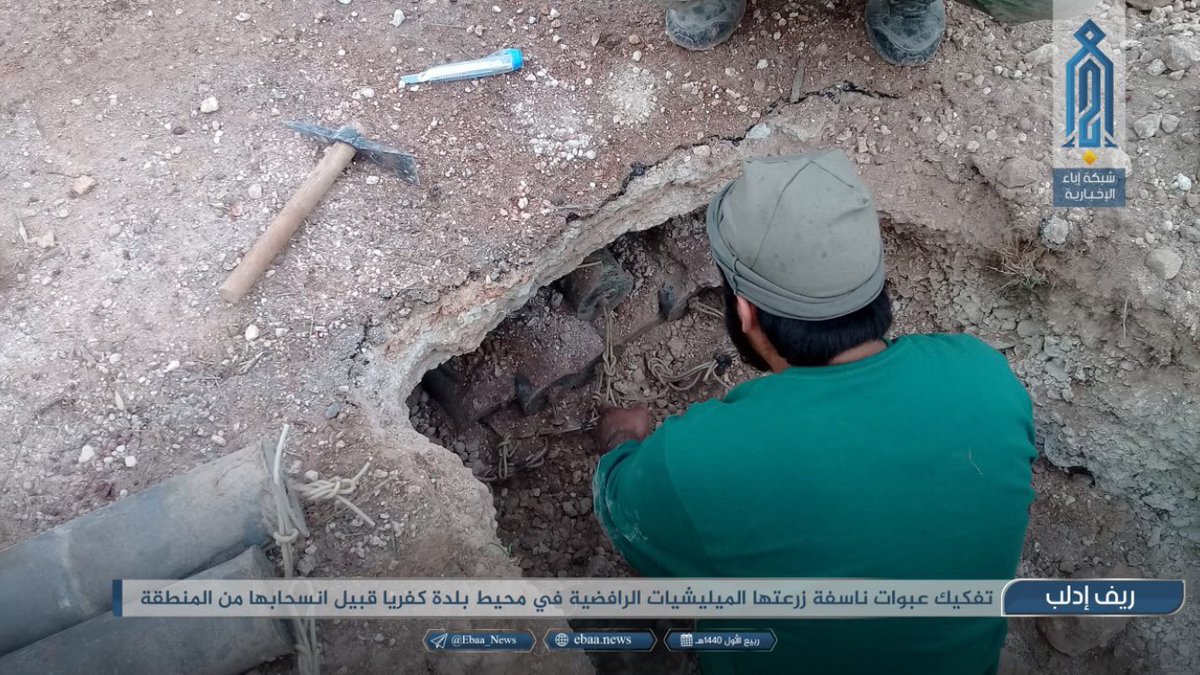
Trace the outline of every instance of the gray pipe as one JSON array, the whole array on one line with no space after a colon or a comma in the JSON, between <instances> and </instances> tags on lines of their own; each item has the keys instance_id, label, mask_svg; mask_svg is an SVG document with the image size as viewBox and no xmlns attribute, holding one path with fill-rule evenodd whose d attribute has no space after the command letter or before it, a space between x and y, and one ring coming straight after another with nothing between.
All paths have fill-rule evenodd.
<instances>
[{"instance_id":1,"label":"gray pipe","mask_svg":"<svg viewBox=\"0 0 1200 675\"><path fill-rule=\"evenodd\" d=\"M288 627L281 620L266 618L118 618L109 613L76 625L0 658L0 672L9 675L234 675L291 652L293 641ZM256 546L229 561L195 575L191 579L254 579L275 577L272 565Z\"/></svg>"},{"instance_id":2,"label":"gray pipe","mask_svg":"<svg viewBox=\"0 0 1200 675\"><path fill-rule=\"evenodd\" d=\"M275 516L271 475L264 452L274 451L270 443L252 445L67 523L0 552L0 654L4 654L108 611L111 607L111 581L118 578L180 579L229 559L249 547L270 542Z\"/></svg>"}]
</instances>

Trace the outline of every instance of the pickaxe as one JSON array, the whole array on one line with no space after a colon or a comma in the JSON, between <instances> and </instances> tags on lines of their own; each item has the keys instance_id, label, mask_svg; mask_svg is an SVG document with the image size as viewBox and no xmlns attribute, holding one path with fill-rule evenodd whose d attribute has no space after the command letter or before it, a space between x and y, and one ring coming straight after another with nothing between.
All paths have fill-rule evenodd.
<instances>
[{"instance_id":1,"label":"pickaxe","mask_svg":"<svg viewBox=\"0 0 1200 675\"><path fill-rule=\"evenodd\" d=\"M336 130L298 122L287 122L286 126L303 134L332 142L322 158L220 288L221 297L230 302L237 302L246 294L279 253L352 159L359 156L394 171L402 178L414 184L419 183L415 159L411 154L367 140L357 128L348 125Z\"/></svg>"}]
</instances>

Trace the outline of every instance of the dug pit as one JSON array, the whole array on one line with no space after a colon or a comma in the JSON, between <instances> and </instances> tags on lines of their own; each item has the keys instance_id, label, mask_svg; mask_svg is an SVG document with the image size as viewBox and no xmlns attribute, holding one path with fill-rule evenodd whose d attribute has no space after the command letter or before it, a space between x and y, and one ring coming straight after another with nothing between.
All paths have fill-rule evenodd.
<instances>
[{"instance_id":1,"label":"dug pit","mask_svg":"<svg viewBox=\"0 0 1200 675\"><path fill-rule=\"evenodd\" d=\"M631 574L592 515L591 480L598 455L591 434L599 405L647 405L657 421L683 411L690 403L723 394L727 388L754 375L736 359L724 331L718 273L710 260L701 217L693 213L644 232L629 234L589 256L576 271L540 290L487 337L477 351L455 358L426 374L410 405L414 428L457 453L476 476L493 488L500 535L528 576L615 576Z\"/></svg>"},{"instance_id":2,"label":"dug pit","mask_svg":"<svg viewBox=\"0 0 1200 675\"><path fill-rule=\"evenodd\" d=\"M710 257L702 213L690 213L648 230L623 235L609 246L592 253L577 270L541 289L490 333L477 350L454 358L426 374L410 402L414 428L455 453L493 490L500 535L528 576L613 576L631 573L592 515L591 479L599 455L591 434L600 405L645 405L656 421L682 412L692 403L722 395L731 387L757 375L738 358L725 330L720 274ZM955 304L939 296L940 262L889 225L886 237L896 318L893 334L964 330ZM971 277L976 287L1023 293L1032 280L981 266ZM999 332L980 335L1002 351L1015 347Z\"/></svg>"}]
</instances>

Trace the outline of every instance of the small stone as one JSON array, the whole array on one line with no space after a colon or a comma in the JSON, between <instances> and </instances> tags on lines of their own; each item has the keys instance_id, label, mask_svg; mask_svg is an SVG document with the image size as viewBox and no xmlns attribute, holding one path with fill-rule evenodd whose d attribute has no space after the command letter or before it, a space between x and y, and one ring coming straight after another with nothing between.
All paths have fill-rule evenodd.
<instances>
[{"instance_id":1,"label":"small stone","mask_svg":"<svg viewBox=\"0 0 1200 675\"><path fill-rule=\"evenodd\" d=\"M999 182L1006 187L1015 189L1032 184L1037 180L1040 167L1038 163L1024 156L1017 156L1007 159L999 170L998 177Z\"/></svg>"},{"instance_id":2,"label":"small stone","mask_svg":"<svg viewBox=\"0 0 1200 675\"><path fill-rule=\"evenodd\" d=\"M127 468L134 468L137 464L137 458L131 455L126 455L124 458L124 463Z\"/></svg>"},{"instance_id":3,"label":"small stone","mask_svg":"<svg viewBox=\"0 0 1200 675\"><path fill-rule=\"evenodd\" d=\"M263 189L261 184L256 183L250 185L247 190L247 194L250 199L260 199L263 194Z\"/></svg>"},{"instance_id":4,"label":"small stone","mask_svg":"<svg viewBox=\"0 0 1200 675\"><path fill-rule=\"evenodd\" d=\"M640 62L642 55L642 51L635 50L632 55L632 60L636 62Z\"/></svg>"},{"instance_id":5,"label":"small stone","mask_svg":"<svg viewBox=\"0 0 1200 675\"><path fill-rule=\"evenodd\" d=\"M1046 329L1042 323L1033 319L1024 319L1017 323L1017 334L1023 338L1033 337L1045 333Z\"/></svg>"},{"instance_id":6,"label":"small stone","mask_svg":"<svg viewBox=\"0 0 1200 675\"><path fill-rule=\"evenodd\" d=\"M629 44L634 45L640 44L642 40L639 35L635 34L631 34L628 38Z\"/></svg>"},{"instance_id":7,"label":"small stone","mask_svg":"<svg viewBox=\"0 0 1200 675\"><path fill-rule=\"evenodd\" d=\"M359 94L363 97L368 99L374 97L375 93L374 89L370 87L365 87L359 90Z\"/></svg>"},{"instance_id":8,"label":"small stone","mask_svg":"<svg viewBox=\"0 0 1200 675\"><path fill-rule=\"evenodd\" d=\"M324 414L327 419L334 419L340 414L342 407L339 402L334 402L327 407Z\"/></svg>"},{"instance_id":9,"label":"small stone","mask_svg":"<svg viewBox=\"0 0 1200 675\"><path fill-rule=\"evenodd\" d=\"M243 22L248 21L251 17L251 15L245 12L241 12L235 16L235 20L239 22Z\"/></svg>"},{"instance_id":10,"label":"small stone","mask_svg":"<svg viewBox=\"0 0 1200 675\"><path fill-rule=\"evenodd\" d=\"M49 249L55 247L55 237L53 231L48 230L41 235L34 238L34 242L42 249Z\"/></svg>"},{"instance_id":11,"label":"small stone","mask_svg":"<svg viewBox=\"0 0 1200 675\"><path fill-rule=\"evenodd\" d=\"M379 176L375 175L370 175L366 177L365 182L368 185L374 185L378 184L381 180Z\"/></svg>"},{"instance_id":12,"label":"small stone","mask_svg":"<svg viewBox=\"0 0 1200 675\"><path fill-rule=\"evenodd\" d=\"M73 182L72 191L75 196L82 196L94 189L97 184L97 181L91 177L86 175L81 175Z\"/></svg>"},{"instance_id":13,"label":"small stone","mask_svg":"<svg viewBox=\"0 0 1200 675\"><path fill-rule=\"evenodd\" d=\"M712 152L710 145L697 145L692 148L692 153L699 157L707 157L711 156Z\"/></svg>"},{"instance_id":14,"label":"small stone","mask_svg":"<svg viewBox=\"0 0 1200 675\"><path fill-rule=\"evenodd\" d=\"M1169 114L1164 114L1161 121L1161 130L1165 133L1170 134L1176 131L1181 121L1179 117Z\"/></svg>"},{"instance_id":15,"label":"small stone","mask_svg":"<svg viewBox=\"0 0 1200 675\"><path fill-rule=\"evenodd\" d=\"M315 470L311 470L306 471L304 475L305 480L309 482L316 482L319 478L319 472Z\"/></svg>"},{"instance_id":16,"label":"small stone","mask_svg":"<svg viewBox=\"0 0 1200 675\"><path fill-rule=\"evenodd\" d=\"M772 127L766 123L759 123L750 129L745 135L745 139L750 140L760 140L769 137L773 131Z\"/></svg>"},{"instance_id":17,"label":"small stone","mask_svg":"<svg viewBox=\"0 0 1200 675\"><path fill-rule=\"evenodd\" d=\"M1163 118L1163 113L1151 113L1136 120L1133 125L1136 135L1142 139L1148 139L1154 136L1158 131Z\"/></svg>"},{"instance_id":18,"label":"small stone","mask_svg":"<svg viewBox=\"0 0 1200 675\"><path fill-rule=\"evenodd\" d=\"M770 65L767 59L761 59L756 63L756 68L760 70L765 69Z\"/></svg>"},{"instance_id":19,"label":"small stone","mask_svg":"<svg viewBox=\"0 0 1200 675\"><path fill-rule=\"evenodd\" d=\"M96 455L95 449L90 445L84 445L81 449L78 459L78 464L83 464L91 461L95 459Z\"/></svg>"},{"instance_id":20,"label":"small stone","mask_svg":"<svg viewBox=\"0 0 1200 675\"><path fill-rule=\"evenodd\" d=\"M1054 215L1042 224L1040 235L1043 241L1049 248L1056 249L1062 246L1066 243L1070 228L1068 221L1060 216Z\"/></svg>"},{"instance_id":21,"label":"small stone","mask_svg":"<svg viewBox=\"0 0 1200 675\"><path fill-rule=\"evenodd\" d=\"M249 342L256 340L260 335L260 329L254 324L249 324L244 331L244 339Z\"/></svg>"},{"instance_id":22,"label":"small stone","mask_svg":"<svg viewBox=\"0 0 1200 675\"><path fill-rule=\"evenodd\" d=\"M671 356L675 358L681 358L686 355L687 348L685 341L678 336L674 336L669 338L666 345Z\"/></svg>"},{"instance_id":23,"label":"small stone","mask_svg":"<svg viewBox=\"0 0 1200 675\"><path fill-rule=\"evenodd\" d=\"M219 434L214 434L210 436L210 442L219 447L224 447L227 442L225 438Z\"/></svg>"},{"instance_id":24,"label":"small stone","mask_svg":"<svg viewBox=\"0 0 1200 675\"><path fill-rule=\"evenodd\" d=\"M549 12L549 16L551 19L555 19L559 18L560 14L559 10L555 8L551 8Z\"/></svg>"},{"instance_id":25,"label":"small stone","mask_svg":"<svg viewBox=\"0 0 1200 675\"><path fill-rule=\"evenodd\" d=\"M202 101L199 108L201 113L210 114L220 110L220 105L217 99L213 96L209 96Z\"/></svg>"},{"instance_id":26,"label":"small stone","mask_svg":"<svg viewBox=\"0 0 1200 675\"><path fill-rule=\"evenodd\" d=\"M1186 192L1190 191L1192 187L1192 182L1190 178L1182 174L1178 174L1173 181L1173 186L1181 191Z\"/></svg>"},{"instance_id":27,"label":"small stone","mask_svg":"<svg viewBox=\"0 0 1200 675\"><path fill-rule=\"evenodd\" d=\"M562 507L565 514L569 517L575 517L579 514L575 503L570 501L565 501L567 502L563 502Z\"/></svg>"},{"instance_id":28,"label":"small stone","mask_svg":"<svg viewBox=\"0 0 1200 675\"><path fill-rule=\"evenodd\" d=\"M405 20L405 13L400 9L396 9L390 22L391 26L397 27L401 26Z\"/></svg>"},{"instance_id":29,"label":"small stone","mask_svg":"<svg viewBox=\"0 0 1200 675\"><path fill-rule=\"evenodd\" d=\"M1154 59L1146 67L1148 74L1155 76L1163 74L1167 69L1165 63L1160 59Z\"/></svg>"},{"instance_id":30,"label":"small stone","mask_svg":"<svg viewBox=\"0 0 1200 675\"><path fill-rule=\"evenodd\" d=\"M1145 259L1145 263L1160 279L1169 280L1177 276L1182 267L1183 261L1180 255L1172 249L1166 248L1159 248L1150 252Z\"/></svg>"},{"instance_id":31,"label":"small stone","mask_svg":"<svg viewBox=\"0 0 1200 675\"><path fill-rule=\"evenodd\" d=\"M171 360L163 370L168 373L178 369L181 366L180 361L176 360Z\"/></svg>"},{"instance_id":32,"label":"small stone","mask_svg":"<svg viewBox=\"0 0 1200 675\"><path fill-rule=\"evenodd\" d=\"M980 142L972 140L966 144L966 148L967 152L973 153L978 151L980 147Z\"/></svg>"}]
</instances>

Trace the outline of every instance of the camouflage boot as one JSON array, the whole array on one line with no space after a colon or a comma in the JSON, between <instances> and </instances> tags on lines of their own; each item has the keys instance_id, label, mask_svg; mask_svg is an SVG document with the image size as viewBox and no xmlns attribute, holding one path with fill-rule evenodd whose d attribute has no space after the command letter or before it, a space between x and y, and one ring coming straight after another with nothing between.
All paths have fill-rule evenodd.
<instances>
[{"instance_id":1,"label":"camouflage boot","mask_svg":"<svg viewBox=\"0 0 1200 675\"><path fill-rule=\"evenodd\" d=\"M660 0L666 7L666 34L674 44L690 50L706 50L715 47L728 39L736 29L746 9L746 0Z\"/></svg>"},{"instance_id":2,"label":"camouflage boot","mask_svg":"<svg viewBox=\"0 0 1200 675\"><path fill-rule=\"evenodd\" d=\"M945 28L945 8L943 0L867 0L865 21L868 38L875 51L886 61L894 65L909 66L923 65L931 60L939 47Z\"/></svg>"}]
</instances>

